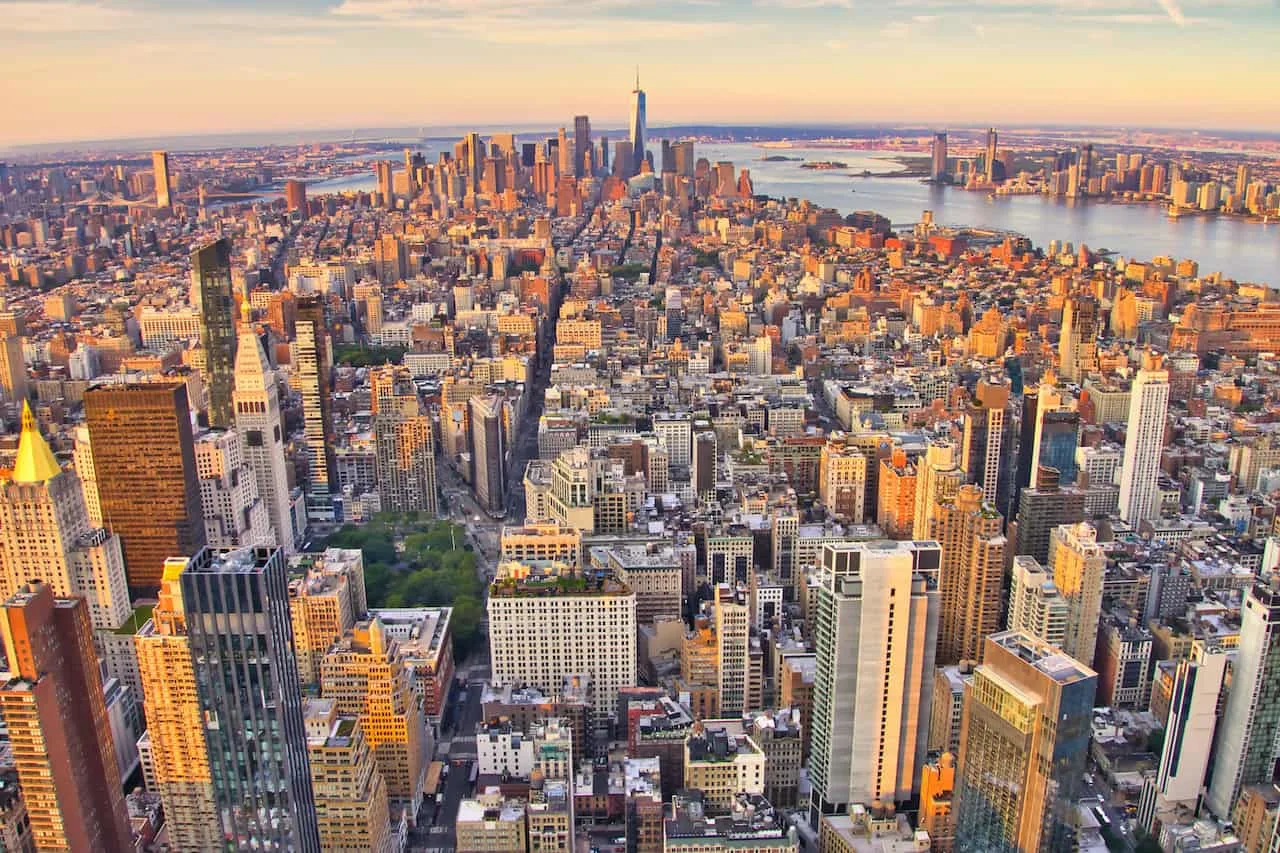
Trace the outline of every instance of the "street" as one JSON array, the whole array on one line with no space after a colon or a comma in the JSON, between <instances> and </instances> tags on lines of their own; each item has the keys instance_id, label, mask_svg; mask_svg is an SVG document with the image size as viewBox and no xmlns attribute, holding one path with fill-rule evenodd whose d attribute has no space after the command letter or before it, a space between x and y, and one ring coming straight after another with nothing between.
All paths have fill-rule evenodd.
<instances>
[{"instance_id":1,"label":"street","mask_svg":"<svg viewBox=\"0 0 1280 853\"><path fill-rule=\"evenodd\" d=\"M424 804L418 827L410 835L409 852L414 853L442 853L456 849L455 823L460 802L473 794L469 775L477 754L475 732L482 713L480 702L483 682L488 674L488 664L478 663L464 668L470 677L466 687L453 695L462 697L460 701L451 701L447 730L437 743L436 760L447 761L449 774L442 784L441 792L436 801ZM467 678L461 669L458 675Z\"/></svg>"}]
</instances>

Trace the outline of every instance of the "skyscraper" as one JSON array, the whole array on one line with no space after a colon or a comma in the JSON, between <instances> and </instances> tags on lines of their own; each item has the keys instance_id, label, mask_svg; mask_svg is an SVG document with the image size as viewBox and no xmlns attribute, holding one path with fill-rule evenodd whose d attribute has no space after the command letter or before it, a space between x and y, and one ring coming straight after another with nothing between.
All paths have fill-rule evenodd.
<instances>
[{"instance_id":1,"label":"skyscraper","mask_svg":"<svg viewBox=\"0 0 1280 853\"><path fill-rule=\"evenodd\" d=\"M284 441L277 384L260 342L247 324L240 336L235 363L235 385L233 396L236 430L243 441L245 458L257 482L259 497L265 502L275 544L288 555L293 552L295 526L284 449Z\"/></svg>"},{"instance_id":2,"label":"skyscraper","mask_svg":"<svg viewBox=\"0 0 1280 853\"><path fill-rule=\"evenodd\" d=\"M998 504L1003 456L1004 419L1009 395L1008 383L981 378L977 385L974 400L965 409L963 441L961 454L968 481L981 487L985 499L993 504Z\"/></svg>"},{"instance_id":3,"label":"skyscraper","mask_svg":"<svg viewBox=\"0 0 1280 853\"><path fill-rule=\"evenodd\" d=\"M390 161L376 161L375 167L378 191L383 209L393 209L395 205L394 184L394 163Z\"/></svg>"},{"instance_id":4,"label":"skyscraper","mask_svg":"<svg viewBox=\"0 0 1280 853\"><path fill-rule=\"evenodd\" d=\"M10 672L9 680L0 687L0 709L8 729L9 740L37 849L121 853L134 849L86 606L81 598L55 598L48 584L37 583L23 587L5 602L0 627Z\"/></svg>"},{"instance_id":5,"label":"skyscraper","mask_svg":"<svg viewBox=\"0 0 1280 853\"><path fill-rule=\"evenodd\" d=\"M948 153L947 134L943 132L934 133L931 152L931 177L934 182L941 182L946 180L948 175L947 166Z\"/></svg>"},{"instance_id":6,"label":"skyscraper","mask_svg":"<svg viewBox=\"0 0 1280 853\"><path fill-rule=\"evenodd\" d=\"M1056 648L1027 635L1011 631L989 636L983 661L964 688L964 702L954 808L956 853L1049 853L1072 849L1077 823L1075 813L1087 759L1096 673Z\"/></svg>"},{"instance_id":7,"label":"skyscraper","mask_svg":"<svg viewBox=\"0 0 1280 853\"><path fill-rule=\"evenodd\" d=\"M468 402L471 428L472 480L478 503L491 515L499 516L504 513L506 496L507 402L502 396L473 396Z\"/></svg>"},{"instance_id":8,"label":"skyscraper","mask_svg":"<svg viewBox=\"0 0 1280 853\"><path fill-rule=\"evenodd\" d=\"M590 165L593 153L590 122L589 117L584 115L574 117L574 138L573 151L574 169L573 173L576 177L591 176Z\"/></svg>"},{"instance_id":9,"label":"skyscraper","mask_svg":"<svg viewBox=\"0 0 1280 853\"><path fill-rule=\"evenodd\" d=\"M1002 598L1001 591L1007 541L1003 533L1003 518L983 497L981 490L971 484L960 487L954 499L939 501L930 524L929 538L941 544L942 560L939 584L941 603L937 657L938 665L956 664L963 660L980 660L985 636L998 631Z\"/></svg>"},{"instance_id":10,"label":"skyscraper","mask_svg":"<svg viewBox=\"0 0 1280 853\"><path fill-rule=\"evenodd\" d=\"M403 512L424 511L433 515L438 512L437 503L434 446L432 420L423 410L408 369L388 367L376 371L371 378L374 396L374 427L378 492L384 510Z\"/></svg>"},{"instance_id":11,"label":"skyscraper","mask_svg":"<svg viewBox=\"0 0 1280 853\"><path fill-rule=\"evenodd\" d=\"M406 808L411 820L415 820L424 796L425 772L433 746L427 732L422 698L411 685L411 673L395 639L389 637L382 622L376 617L356 623L320 660L320 684L322 697L336 701L338 713L358 716L366 739L374 752L378 768L386 781L387 794L396 811Z\"/></svg>"},{"instance_id":12,"label":"skyscraper","mask_svg":"<svg viewBox=\"0 0 1280 853\"><path fill-rule=\"evenodd\" d=\"M222 825L215 802L211 768L205 734L205 724L193 658L188 640L180 577L189 559L179 557L166 560L157 603L149 620L134 638L143 693L154 792L160 796L164 809L171 843L180 850L209 850L221 847Z\"/></svg>"},{"instance_id":13,"label":"skyscraper","mask_svg":"<svg viewBox=\"0 0 1280 853\"><path fill-rule=\"evenodd\" d=\"M200 433L195 439L195 453L201 491L201 500L207 545L214 548L231 548L275 544L266 504L259 495L256 478L246 462L241 436L233 431L211 430Z\"/></svg>"},{"instance_id":14,"label":"skyscraper","mask_svg":"<svg viewBox=\"0 0 1280 853\"><path fill-rule=\"evenodd\" d=\"M851 805L900 802L909 799L916 788L927 748L934 665L938 632L940 547L934 542L877 541L868 543L842 542L823 546L814 627L817 660L813 694L810 822L817 827L820 815L845 813Z\"/></svg>"},{"instance_id":15,"label":"skyscraper","mask_svg":"<svg viewBox=\"0 0 1280 853\"><path fill-rule=\"evenodd\" d=\"M0 331L0 391L7 402L13 402L26 399L28 395L28 387L26 367L23 351L23 337Z\"/></svg>"},{"instance_id":16,"label":"skyscraper","mask_svg":"<svg viewBox=\"0 0 1280 853\"><path fill-rule=\"evenodd\" d=\"M986 180L988 184L994 183L996 175L995 170L998 139L998 135L995 128L989 128L987 132L986 143L985 160L984 164L986 172Z\"/></svg>"},{"instance_id":17,"label":"skyscraper","mask_svg":"<svg viewBox=\"0 0 1280 853\"><path fill-rule=\"evenodd\" d=\"M289 611L285 562L279 549L260 548L218 553L205 547L190 560L178 576L208 756L215 805L226 842L236 849L289 849L305 853L320 853Z\"/></svg>"},{"instance_id":18,"label":"skyscraper","mask_svg":"<svg viewBox=\"0 0 1280 853\"><path fill-rule=\"evenodd\" d=\"M931 519L940 500L953 497L964 480L964 472L957 464L955 443L945 440L935 440L930 442L923 458L917 463L912 538L919 540L928 539Z\"/></svg>"},{"instance_id":19,"label":"skyscraper","mask_svg":"<svg viewBox=\"0 0 1280 853\"><path fill-rule=\"evenodd\" d=\"M1159 492L1157 487L1170 392L1169 373L1161 367L1160 357L1148 353L1132 384L1120 483L1119 511L1122 519L1136 526L1140 521L1159 517Z\"/></svg>"},{"instance_id":20,"label":"skyscraper","mask_svg":"<svg viewBox=\"0 0 1280 853\"><path fill-rule=\"evenodd\" d=\"M186 384L179 382L155 382L94 387L86 392L84 402L102 514L106 527L121 538L128 582L131 588L153 589L159 585L165 560L176 554L193 554L204 545L205 537Z\"/></svg>"},{"instance_id":21,"label":"skyscraper","mask_svg":"<svg viewBox=\"0 0 1280 853\"><path fill-rule=\"evenodd\" d=\"M629 138L632 155L632 161L628 176L639 174L642 164L645 160L646 154L647 133L646 126L646 94L640 87L639 74L637 69L636 79L629 125Z\"/></svg>"},{"instance_id":22,"label":"skyscraper","mask_svg":"<svg viewBox=\"0 0 1280 853\"><path fill-rule=\"evenodd\" d=\"M328 337L323 301L313 296L299 301L295 345L300 392L302 400L304 433L310 466L307 488L307 516L322 519L333 519L332 478L334 472L332 442L332 417L330 409L330 370L328 356Z\"/></svg>"},{"instance_id":23,"label":"skyscraper","mask_svg":"<svg viewBox=\"0 0 1280 853\"><path fill-rule=\"evenodd\" d=\"M1176 662L1164 744L1156 776L1144 784L1138 819L1147 832L1156 832L1155 825L1162 813L1181 807L1195 809L1204 790L1219 721L1219 710L1229 664L1234 654L1213 641L1197 639L1192 644L1190 657Z\"/></svg>"},{"instance_id":24,"label":"skyscraper","mask_svg":"<svg viewBox=\"0 0 1280 853\"><path fill-rule=\"evenodd\" d=\"M286 206L289 212L301 211L305 214L307 207L306 183L300 180L288 180L285 184L285 190Z\"/></svg>"},{"instance_id":25,"label":"skyscraper","mask_svg":"<svg viewBox=\"0 0 1280 853\"><path fill-rule=\"evenodd\" d=\"M199 296L201 315L201 339L206 361L205 375L209 392L208 423L215 428L229 428L234 422L232 399L236 346L235 303L231 272L231 244L229 239L222 238L199 249L192 256L192 269Z\"/></svg>"},{"instance_id":26,"label":"skyscraper","mask_svg":"<svg viewBox=\"0 0 1280 853\"><path fill-rule=\"evenodd\" d=\"M85 599L94 628L117 629L131 613L120 538L91 524L79 478L73 470L62 471L41 433L29 406L24 403L18 452L12 472L0 479L0 598L8 598L32 580L47 584L58 598L78 596Z\"/></svg>"},{"instance_id":27,"label":"skyscraper","mask_svg":"<svg viewBox=\"0 0 1280 853\"><path fill-rule=\"evenodd\" d=\"M1089 524L1082 522L1078 524L1057 526L1051 533L1048 560L1055 583L1069 607L1068 626L1062 648L1068 654L1078 659L1094 657L1101 608L1103 583L1107 562L1105 553L1096 540L1096 530Z\"/></svg>"},{"instance_id":28,"label":"skyscraper","mask_svg":"<svg viewBox=\"0 0 1280 853\"><path fill-rule=\"evenodd\" d=\"M413 152L411 148L405 148L403 152L404 164L406 172L406 182L407 198L410 202L418 195L418 189L415 171L415 160Z\"/></svg>"},{"instance_id":29,"label":"skyscraper","mask_svg":"<svg viewBox=\"0 0 1280 853\"><path fill-rule=\"evenodd\" d=\"M1080 383L1087 374L1097 369L1097 340L1100 329L1100 307L1096 299L1087 294L1075 294L1064 300L1063 312L1059 344L1059 368L1063 378Z\"/></svg>"},{"instance_id":30,"label":"skyscraper","mask_svg":"<svg viewBox=\"0 0 1280 853\"><path fill-rule=\"evenodd\" d=\"M1269 583L1259 582L1249 589L1242 604L1239 646L1232 667L1229 696L1220 723L1206 805L1220 819L1229 820L1243 785L1271 782L1277 763L1276 739L1280 732L1280 582L1273 577Z\"/></svg>"},{"instance_id":31,"label":"skyscraper","mask_svg":"<svg viewBox=\"0 0 1280 853\"><path fill-rule=\"evenodd\" d=\"M168 153L164 151L152 151L153 171L156 195L156 203L158 208L167 209L171 208L171 181L169 171Z\"/></svg>"}]
</instances>

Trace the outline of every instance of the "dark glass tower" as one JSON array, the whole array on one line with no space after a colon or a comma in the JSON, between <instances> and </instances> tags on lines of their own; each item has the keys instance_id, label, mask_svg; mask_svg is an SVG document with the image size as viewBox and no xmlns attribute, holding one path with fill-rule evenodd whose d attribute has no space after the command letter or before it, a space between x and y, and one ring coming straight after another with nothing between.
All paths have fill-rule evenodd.
<instances>
[{"instance_id":1,"label":"dark glass tower","mask_svg":"<svg viewBox=\"0 0 1280 853\"><path fill-rule=\"evenodd\" d=\"M215 804L229 848L319 853L320 847L288 600L287 580L283 552L270 547L221 552L205 548L193 558L180 576L188 637L205 732Z\"/></svg>"},{"instance_id":2,"label":"dark glass tower","mask_svg":"<svg viewBox=\"0 0 1280 853\"><path fill-rule=\"evenodd\" d=\"M228 239L222 238L200 249L192 254L192 264L201 310L201 339L206 359L206 371L209 393L208 420L211 427L229 428L235 424L232 402L235 355L237 339L235 321L236 310L231 273L231 247Z\"/></svg>"}]
</instances>

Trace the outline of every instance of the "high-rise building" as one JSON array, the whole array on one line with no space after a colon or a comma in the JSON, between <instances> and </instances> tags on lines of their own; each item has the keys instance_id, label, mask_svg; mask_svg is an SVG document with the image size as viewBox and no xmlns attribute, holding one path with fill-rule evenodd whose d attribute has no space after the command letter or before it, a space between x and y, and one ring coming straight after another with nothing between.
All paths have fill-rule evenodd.
<instances>
[{"instance_id":1,"label":"high-rise building","mask_svg":"<svg viewBox=\"0 0 1280 853\"><path fill-rule=\"evenodd\" d=\"M406 200L411 203L417 196L419 191L416 170L415 155L410 147L403 150L403 160L406 173Z\"/></svg>"},{"instance_id":2,"label":"high-rise building","mask_svg":"<svg viewBox=\"0 0 1280 853\"><path fill-rule=\"evenodd\" d=\"M881 460L878 481L876 522L889 538L898 539L911 538L913 532L917 482L917 466L908 460L905 450L896 447L891 458Z\"/></svg>"},{"instance_id":3,"label":"high-rise building","mask_svg":"<svg viewBox=\"0 0 1280 853\"><path fill-rule=\"evenodd\" d=\"M91 524L79 478L73 470L62 471L41 433L29 406L24 403L18 451L12 471L0 478L0 599L12 596L26 584L35 580L48 585L57 598L81 597L86 600L92 624L96 629L115 629L125 622L131 612L120 538Z\"/></svg>"},{"instance_id":4,"label":"high-rise building","mask_svg":"<svg viewBox=\"0 0 1280 853\"><path fill-rule=\"evenodd\" d=\"M8 656L9 680L0 687L0 711L4 718L35 845L38 850L130 851L134 850L99 668L93 646L88 609L81 598L55 598L49 585L37 582L21 588L5 601L0 630Z\"/></svg>"},{"instance_id":5,"label":"high-rise building","mask_svg":"<svg viewBox=\"0 0 1280 853\"><path fill-rule=\"evenodd\" d=\"M163 209L171 209L171 180L169 170L168 152L163 151L152 151L152 159L157 207Z\"/></svg>"},{"instance_id":6,"label":"high-rise building","mask_svg":"<svg viewBox=\"0 0 1280 853\"><path fill-rule=\"evenodd\" d=\"M1021 555L1030 555L1043 564L1049 560L1050 534L1054 528L1066 524L1075 524L1084 520L1087 496L1085 491L1072 486L1059 486L1057 470L1043 467L1037 473L1038 486L1034 488L1025 488L1020 491L1016 520L1015 553Z\"/></svg>"},{"instance_id":7,"label":"high-rise building","mask_svg":"<svg viewBox=\"0 0 1280 853\"><path fill-rule=\"evenodd\" d=\"M1165 740L1156 776L1144 784L1138 819L1140 824L1149 832L1158 832L1156 825L1162 814L1183 807L1194 811L1198 807L1208 776L1227 673L1234 650L1228 651L1216 642L1197 639L1192 644L1190 657L1176 661Z\"/></svg>"},{"instance_id":8,"label":"high-rise building","mask_svg":"<svg viewBox=\"0 0 1280 853\"><path fill-rule=\"evenodd\" d=\"M939 665L955 664L963 660L980 661L985 637L998 631L1002 601L1002 584L1007 541L1003 533L1003 518L983 497L981 490L972 485L961 486L954 498L937 503L930 525L930 538L941 545L942 560L939 580L940 608L937 659Z\"/></svg>"},{"instance_id":9,"label":"high-rise building","mask_svg":"<svg viewBox=\"0 0 1280 853\"><path fill-rule=\"evenodd\" d=\"M432 419L423 410L412 378L406 368L386 367L372 374L376 470L379 497L384 510L400 512L424 511L432 515L437 514L437 500Z\"/></svg>"},{"instance_id":10,"label":"high-rise building","mask_svg":"<svg viewBox=\"0 0 1280 853\"><path fill-rule=\"evenodd\" d=\"M233 401L236 431L242 440L244 457L257 484L258 495L265 504L274 544L284 550L286 556L294 552L294 532L300 525L295 522L284 451L284 439L277 382L260 342L248 325L241 334L236 356Z\"/></svg>"},{"instance_id":11,"label":"high-rise building","mask_svg":"<svg viewBox=\"0 0 1280 853\"><path fill-rule=\"evenodd\" d=\"M579 178L591 175L590 165L592 160L593 147L591 137L591 129L589 117L584 115L574 117L573 174Z\"/></svg>"},{"instance_id":12,"label":"high-rise building","mask_svg":"<svg viewBox=\"0 0 1280 853\"><path fill-rule=\"evenodd\" d=\"M833 434L821 451L819 471L819 497L828 512L847 523L863 523L865 518L866 483L868 472L868 461L865 455L841 434Z\"/></svg>"},{"instance_id":13,"label":"high-rise building","mask_svg":"<svg viewBox=\"0 0 1280 853\"><path fill-rule=\"evenodd\" d=\"M916 467L916 483L912 538L919 540L928 539L931 521L937 504L942 500L954 497L964 480L965 474L957 463L955 443L944 440L930 441L925 454Z\"/></svg>"},{"instance_id":14,"label":"high-rise building","mask_svg":"<svg viewBox=\"0 0 1280 853\"><path fill-rule=\"evenodd\" d=\"M1230 691L1219 725L1219 732L1214 753L1212 775L1205 804L1215 816L1228 821L1243 786L1272 781L1277 763L1277 737L1280 733L1280 582L1273 577L1270 583L1258 582L1246 592L1242 606L1239 644L1231 670Z\"/></svg>"},{"instance_id":15,"label":"high-rise building","mask_svg":"<svg viewBox=\"0 0 1280 853\"><path fill-rule=\"evenodd\" d=\"M1055 647L1019 632L1005 632L988 637L984 660L966 686L954 805L956 853L1051 853L1071 849L1076 837L1076 811L1087 760L1096 678L1095 672Z\"/></svg>"},{"instance_id":16,"label":"high-rise building","mask_svg":"<svg viewBox=\"0 0 1280 853\"><path fill-rule=\"evenodd\" d=\"M632 94L633 98L629 126L629 139L631 147L632 163L628 175L634 175L639 174L646 157L647 130L646 123L646 93L640 87L639 74L637 69L636 84Z\"/></svg>"},{"instance_id":17,"label":"high-rise building","mask_svg":"<svg viewBox=\"0 0 1280 853\"><path fill-rule=\"evenodd\" d=\"M307 209L306 183L300 180L288 180L285 184L285 194L287 210L290 212L300 211L305 213Z\"/></svg>"},{"instance_id":18,"label":"high-rise building","mask_svg":"<svg viewBox=\"0 0 1280 853\"><path fill-rule=\"evenodd\" d=\"M1048 560L1055 584L1068 605L1069 615L1066 634L1061 648L1076 659L1094 658L1101 608L1103 583L1107 560L1104 550L1097 541L1095 528L1085 522L1072 525L1061 525L1053 529L1050 539Z\"/></svg>"},{"instance_id":19,"label":"high-rise building","mask_svg":"<svg viewBox=\"0 0 1280 853\"><path fill-rule=\"evenodd\" d=\"M1009 394L1009 384L983 379L978 382L974 401L965 409L963 441L961 454L968 481L981 487L985 499L993 504L998 503L1001 477L1004 420Z\"/></svg>"},{"instance_id":20,"label":"high-rise building","mask_svg":"<svg viewBox=\"0 0 1280 853\"><path fill-rule=\"evenodd\" d=\"M17 335L0 331L0 392L8 403L26 399L28 395L28 386L26 368L23 350L23 338Z\"/></svg>"},{"instance_id":21,"label":"high-rise building","mask_svg":"<svg viewBox=\"0 0 1280 853\"><path fill-rule=\"evenodd\" d=\"M391 853L398 848L392 835L386 784L358 716L338 713L336 703L323 699L306 701L307 744L321 849L328 851L348 850L375 853Z\"/></svg>"},{"instance_id":22,"label":"high-rise building","mask_svg":"<svg viewBox=\"0 0 1280 853\"><path fill-rule=\"evenodd\" d=\"M751 625L751 613L744 597L727 584L720 584L715 591L715 619L719 705L720 714L727 717L738 716L759 709L752 686Z\"/></svg>"},{"instance_id":23,"label":"high-rise building","mask_svg":"<svg viewBox=\"0 0 1280 853\"><path fill-rule=\"evenodd\" d=\"M390 210L395 207L394 182L394 163L390 161L377 161L375 165L377 188L383 208Z\"/></svg>"},{"instance_id":24,"label":"high-rise building","mask_svg":"<svg viewBox=\"0 0 1280 853\"><path fill-rule=\"evenodd\" d=\"M500 396L475 396L468 401L471 429L472 479L477 501L490 515L499 516L505 513L506 486L507 424L509 414L507 400Z\"/></svg>"},{"instance_id":25,"label":"high-rise building","mask_svg":"<svg viewBox=\"0 0 1280 853\"><path fill-rule=\"evenodd\" d=\"M821 815L845 813L850 806L900 802L910 799L917 786L927 747L939 610L938 587L941 551L936 542L881 541L828 543L822 551L814 626L817 660L813 699L810 776L813 788L810 809L810 822L816 826Z\"/></svg>"},{"instance_id":26,"label":"high-rise building","mask_svg":"<svg viewBox=\"0 0 1280 853\"><path fill-rule=\"evenodd\" d=\"M320 685L322 698L335 700L339 713L357 717L386 784L387 794L395 814L405 809L412 823L423 801L426 771L433 748L426 726L422 697L415 692L410 682L411 673L395 639L388 636L380 619L376 617L358 622L320 659Z\"/></svg>"},{"instance_id":27,"label":"high-rise building","mask_svg":"<svg viewBox=\"0 0 1280 853\"><path fill-rule=\"evenodd\" d=\"M213 548L231 548L274 545L274 538L266 505L257 491L257 481L244 458L241 436L236 431L207 431L196 437L195 446L197 472L200 479L201 501L207 544Z\"/></svg>"},{"instance_id":28,"label":"high-rise building","mask_svg":"<svg viewBox=\"0 0 1280 853\"><path fill-rule=\"evenodd\" d=\"M218 553L206 547L194 555L178 575L188 643L195 669L196 695L188 698L199 702L212 782L213 795L225 843L235 849L292 849L304 853L320 852L289 610L286 571L281 550L260 548Z\"/></svg>"},{"instance_id":29,"label":"high-rise building","mask_svg":"<svg viewBox=\"0 0 1280 853\"><path fill-rule=\"evenodd\" d=\"M1093 296L1086 294L1073 294L1064 301L1059 346L1059 369L1063 377L1070 381L1080 382L1091 372L1097 370L1097 341L1100 330L1100 305Z\"/></svg>"},{"instance_id":30,"label":"high-rise building","mask_svg":"<svg viewBox=\"0 0 1280 853\"><path fill-rule=\"evenodd\" d=\"M560 563L507 563L499 564L487 603L493 681L499 684L528 685L548 693L560 691L566 677L588 675L595 688L597 707L607 715L616 709L618 689L636 684L636 604L634 591L611 575L583 575Z\"/></svg>"},{"instance_id":31,"label":"high-rise building","mask_svg":"<svg viewBox=\"0 0 1280 853\"><path fill-rule=\"evenodd\" d=\"M307 488L307 515L324 521L333 518L332 494L334 473L330 392L330 370L327 328L324 315L324 303L318 298L310 297L299 301L295 344L298 378L303 411L303 428L310 466Z\"/></svg>"},{"instance_id":32,"label":"high-rise building","mask_svg":"<svg viewBox=\"0 0 1280 853\"><path fill-rule=\"evenodd\" d=\"M205 538L186 384L179 382L155 382L94 387L85 393L84 408L91 442L101 510L107 527L121 538L129 587L152 589L158 586L166 559L176 554L193 554L204 545Z\"/></svg>"},{"instance_id":33,"label":"high-rise building","mask_svg":"<svg viewBox=\"0 0 1280 853\"><path fill-rule=\"evenodd\" d=\"M941 182L947 180L948 142L946 132L939 132L934 134L931 151L931 177L934 182Z\"/></svg>"},{"instance_id":34,"label":"high-rise building","mask_svg":"<svg viewBox=\"0 0 1280 853\"><path fill-rule=\"evenodd\" d=\"M188 562L187 558L172 558L165 563L158 601L151 618L134 637L144 697L143 703L150 749L148 789L160 796L166 817L170 842L178 850L210 850L222 847L222 825L214 795L212 771L205 735L204 707L199 700L195 665L187 635L186 615L183 608L180 577Z\"/></svg>"},{"instance_id":35,"label":"high-rise building","mask_svg":"<svg viewBox=\"0 0 1280 853\"><path fill-rule=\"evenodd\" d=\"M1159 357L1147 356L1132 385L1121 474L1119 507L1121 518L1136 526L1140 521L1160 517L1158 481L1170 392L1168 371L1161 369Z\"/></svg>"},{"instance_id":36,"label":"high-rise building","mask_svg":"<svg viewBox=\"0 0 1280 853\"><path fill-rule=\"evenodd\" d=\"M988 184L994 183L996 178L996 160L998 140L998 135L995 128L989 128L987 132L984 167L986 171L986 180Z\"/></svg>"},{"instance_id":37,"label":"high-rise building","mask_svg":"<svg viewBox=\"0 0 1280 853\"><path fill-rule=\"evenodd\" d=\"M1022 555L1014 557L1013 564L1007 629L1028 634L1054 646L1061 647L1065 641L1071 606L1061 594L1049 573L1034 557Z\"/></svg>"}]
</instances>

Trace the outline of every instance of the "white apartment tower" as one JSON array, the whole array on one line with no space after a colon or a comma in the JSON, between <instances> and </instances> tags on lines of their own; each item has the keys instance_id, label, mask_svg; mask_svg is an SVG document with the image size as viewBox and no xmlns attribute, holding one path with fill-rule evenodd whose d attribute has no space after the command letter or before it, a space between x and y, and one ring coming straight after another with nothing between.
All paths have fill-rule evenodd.
<instances>
[{"instance_id":1,"label":"white apartment tower","mask_svg":"<svg viewBox=\"0 0 1280 853\"><path fill-rule=\"evenodd\" d=\"M1070 605L1060 592L1051 575L1033 556L1023 555L1014 557L1012 572L1012 582L1007 623L1007 631L1019 631L1061 648L1065 642L1070 615Z\"/></svg>"},{"instance_id":2,"label":"white apartment tower","mask_svg":"<svg viewBox=\"0 0 1280 853\"><path fill-rule=\"evenodd\" d=\"M1215 816L1228 821L1243 786L1269 782L1280 754L1276 738L1280 733L1280 615L1280 580L1273 579L1270 584L1256 583L1245 595L1241 610L1241 625L1239 643L1232 669L1230 693L1220 723L1206 805Z\"/></svg>"},{"instance_id":3,"label":"white apartment tower","mask_svg":"<svg viewBox=\"0 0 1280 853\"><path fill-rule=\"evenodd\" d=\"M1157 486L1170 392L1168 371L1159 368L1159 356L1148 355L1133 382L1120 482L1119 508L1122 519L1132 524L1159 517L1159 491Z\"/></svg>"},{"instance_id":4,"label":"white apartment tower","mask_svg":"<svg viewBox=\"0 0 1280 853\"><path fill-rule=\"evenodd\" d=\"M233 399L236 430L243 442L244 456L256 481L258 494L266 508L275 543L287 555L293 553L295 524L292 515L292 504L287 472L278 392L275 377L260 343L250 329L241 332L236 354Z\"/></svg>"},{"instance_id":5,"label":"white apartment tower","mask_svg":"<svg viewBox=\"0 0 1280 853\"><path fill-rule=\"evenodd\" d=\"M816 826L821 815L845 813L851 806L903 802L915 792L928 744L940 603L938 587L942 548L935 542L879 541L829 543L823 547L815 616L816 672L813 694L810 819Z\"/></svg>"}]
</instances>

